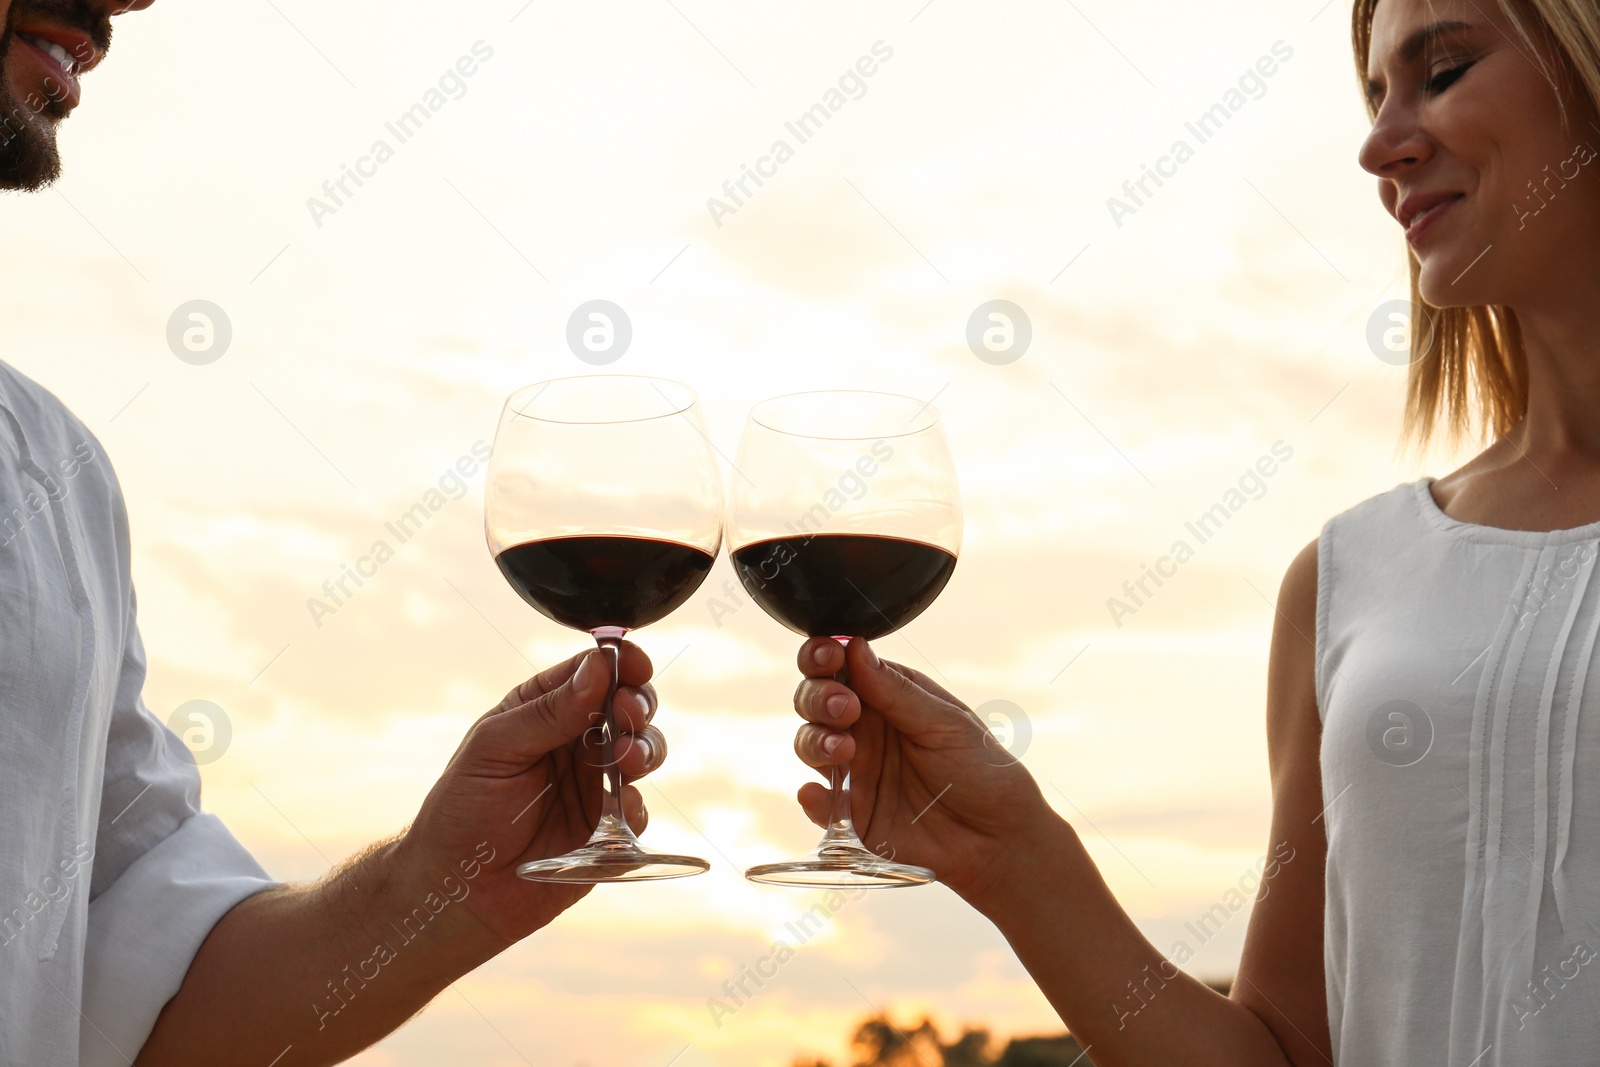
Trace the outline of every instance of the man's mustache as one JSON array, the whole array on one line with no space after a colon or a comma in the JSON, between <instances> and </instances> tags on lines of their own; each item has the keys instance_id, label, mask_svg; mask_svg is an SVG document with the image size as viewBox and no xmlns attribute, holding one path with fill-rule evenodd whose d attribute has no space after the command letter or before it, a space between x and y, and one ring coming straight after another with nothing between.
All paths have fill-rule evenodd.
<instances>
[{"instance_id":1,"label":"man's mustache","mask_svg":"<svg viewBox=\"0 0 1600 1067\"><path fill-rule=\"evenodd\" d=\"M18 22L46 22L66 28L79 30L86 34L101 53L109 50L112 32L110 15L102 8L88 0L18 0L12 4L6 32L8 38Z\"/></svg>"}]
</instances>

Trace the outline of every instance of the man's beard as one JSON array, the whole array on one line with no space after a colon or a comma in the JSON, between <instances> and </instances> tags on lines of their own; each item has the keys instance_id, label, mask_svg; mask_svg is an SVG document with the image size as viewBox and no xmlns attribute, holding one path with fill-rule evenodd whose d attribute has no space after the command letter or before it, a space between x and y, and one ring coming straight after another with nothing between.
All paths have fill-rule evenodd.
<instances>
[{"instance_id":1,"label":"man's beard","mask_svg":"<svg viewBox=\"0 0 1600 1067\"><path fill-rule=\"evenodd\" d=\"M69 111L63 99L41 98L18 99L11 89L6 73L17 49L22 46L12 26L20 13L45 15L57 23L86 31L102 52L110 46L110 17L94 10L88 0L15 0L11 9L11 19L0 38L0 188L31 191L45 187L60 176L61 162L57 139L57 126Z\"/></svg>"},{"instance_id":2,"label":"man's beard","mask_svg":"<svg viewBox=\"0 0 1600 1067\"><path fill-rule=\"evenodd\" d=\"M56 134L57 118L48 115L48 107L41 112L29 108L12 91L5 71L19 43L9 26L0 40L0 188L32 191L42 188L60 177L61 166Z\"/></svg>"}]
</instances>

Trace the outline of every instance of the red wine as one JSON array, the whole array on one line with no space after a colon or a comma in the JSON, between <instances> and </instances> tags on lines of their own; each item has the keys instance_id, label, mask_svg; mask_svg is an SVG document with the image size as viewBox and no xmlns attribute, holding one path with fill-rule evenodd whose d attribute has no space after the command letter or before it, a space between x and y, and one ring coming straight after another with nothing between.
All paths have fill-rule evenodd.
<instances>
[{"instance_id":1,"label":"red wine","mask_svg":"<svg viewBox=\"0 0 1600 1067\"><path fill-rule=\"evenodd\" d=\"M948 551L920 542L874 535L822 534L807 537L772 539L751 544L731 554L744 588L761 607L783 624L806 636L863 637L873 639L896 630L920 614L941 592L955 568L956 557Z\"/></svg>"},{"instance_id":2,"label":"red wine","mask_svg":"<svg viewBox=\"0 0 1600 1067\"><path fill-rule=\"evenodd\" d=\"M526 542L501 551L495 558L504 576L529 604L558 623L585 631L612 626L631 630L655 622L675 610L700 586L715 558L699 548L657 539L610 535L560 537Z\"/></svg>"}]
</instances>

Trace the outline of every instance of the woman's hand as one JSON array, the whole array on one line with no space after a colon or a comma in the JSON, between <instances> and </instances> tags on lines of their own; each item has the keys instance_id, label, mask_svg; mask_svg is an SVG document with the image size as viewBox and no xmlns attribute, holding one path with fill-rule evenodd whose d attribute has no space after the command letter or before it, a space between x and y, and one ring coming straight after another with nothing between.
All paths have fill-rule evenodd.
<instances>
[{"instance_id":1,"label":"woman's hand","mask_svg":"<svg viewBox=\"0 0 1600 1067\"><path fill-rule=\"evenodd\" d=\"M851 775L851 811L859 836L870 849L894 860L929 867L946 884L971 901L1027 860L1028 843L1050 823L1059 823L1028 771L1002 747L984 723L963 703L918 671L878 659L866 640L857 638L844 647L831 638L811 638L802 647L797 661L805 678L794 695L796 711L808 722L797 731L795 748L802 761L826 774L832 765L848 764ZM808 782L798 794L807 815L820 826L828 823L828 789ZM833 679L844 668L846 683Z\"/></svg>"}]
</instances>

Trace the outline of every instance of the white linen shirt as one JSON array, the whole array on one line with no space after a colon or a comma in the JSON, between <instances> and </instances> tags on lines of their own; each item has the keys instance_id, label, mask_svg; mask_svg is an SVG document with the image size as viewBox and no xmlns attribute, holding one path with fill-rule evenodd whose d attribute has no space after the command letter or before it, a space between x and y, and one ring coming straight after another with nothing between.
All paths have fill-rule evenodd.
<instances>
[{"instance_id":1,"label":"white linen shirt","mask_svg":"<svg viewBox=\"0 0 1600 1067\"><path fill-rule=\"evenodd\" d=\"M4 1067L126 1067L135 1058L212 926L238 901L274 883L217 818L199 811L199 772L188 750L142 703L146 661L136 624L127 520L120 487L97 439L50 393L0 362L0 1064Z\"/></svg>"}]
</instances>

